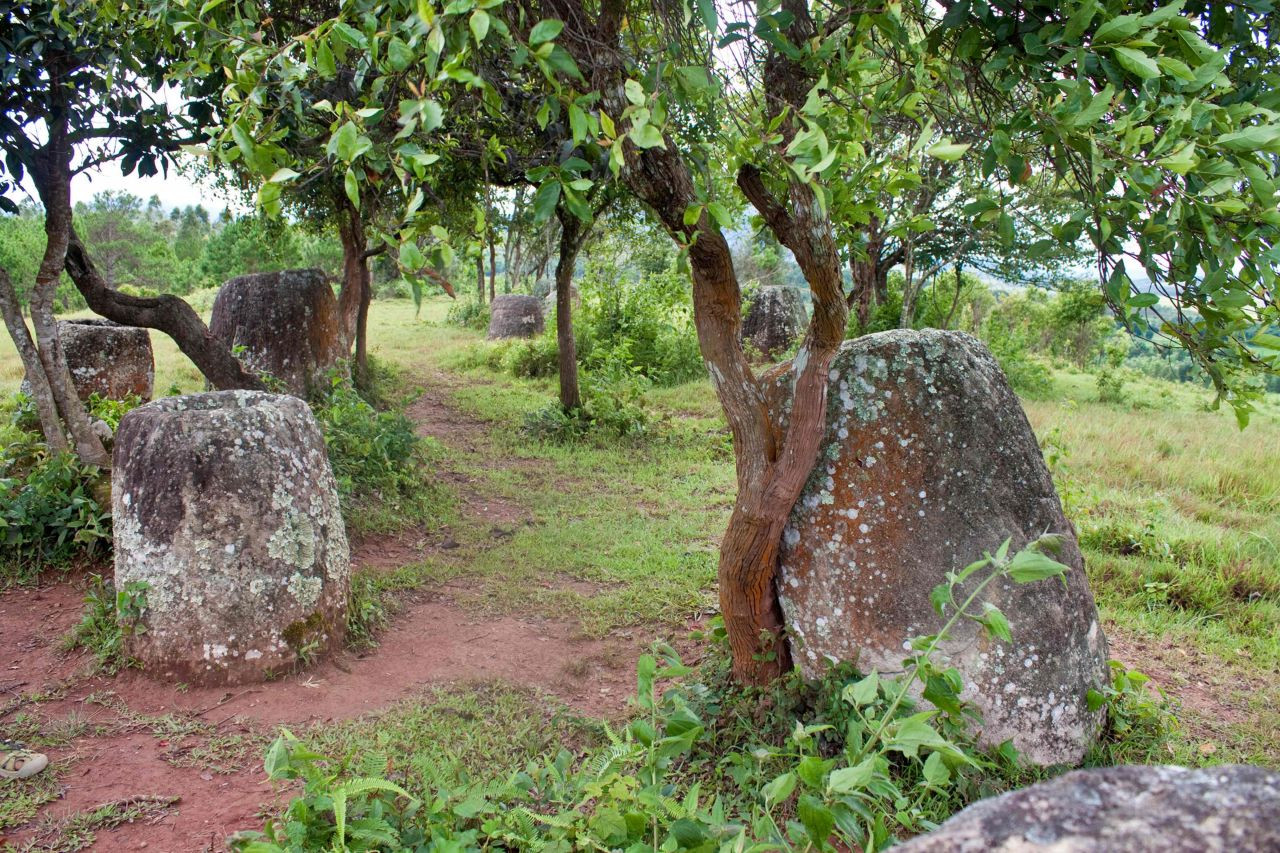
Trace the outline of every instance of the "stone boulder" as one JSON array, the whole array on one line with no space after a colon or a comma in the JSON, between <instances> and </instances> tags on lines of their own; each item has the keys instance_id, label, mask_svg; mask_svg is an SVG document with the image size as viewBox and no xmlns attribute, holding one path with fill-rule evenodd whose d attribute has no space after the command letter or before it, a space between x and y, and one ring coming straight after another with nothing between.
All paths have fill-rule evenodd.
<instances>
[{"instance_id":1,"label":"stone boulder","mask_svg":"<svg viewBox=\"0 0 1280 853\"><path fill-rule=\"evenodd\" d=\"M550 317L555 314L557 301L556 295L554 288L547 296L543 298L541 304L544 317ZM575 312L581 306L581 297L577 287L570 287L570 303L572 308Z\"/></svg>"},{"instance_id":2,"label":"stone boulder","mask_svg":"<svg viewBox=\"0 0 1280 853\"><path fill-rule=\"evenodd\" d=\"M519 294L495 295L490 307L490 320L487 337L491 339L520 338L531 338L542 332L544 325L543 313L540 300L535 296Z\"/></svg>"},{"instance_id":3,"label":"stone boulder","mask_svg":"<svg viewBox=\"0 0 1280 853\"><path fill-rule=\"evenodd\" d=\"M105 398L120 400L131 394L138 396L145 402L152 398L154 387L154 361L149 332L144 328L119 325L103 318L58 321L58 330L76 392L80 399L87 400L94 392Z\"/></svg>"},{"instance_id":4,"label":"stone boulder","mask_svg":"<svg viewBox=\"0 0 1280 853\"><path fill-rule=\"evenodd\" d=\"M155 675L187 683L224 684L258 680L288 670L339 643L344 635L349 583L349 551L335 483L321 432L307 404L294 396L242 391L225 391L162 399L134 410L122 419L114 447L112 486L116 590L128 591L135 582L145 584L145 606L137 630L126 630L127 651Z\"/></svg>"},{"instance_id":5,"label":"stone boulder","mask_svg":"<svg viewBox=\"0 0 1280 853\"><path fill-rule=\"evenodd\" d=\"M233 347L244 347L239 357L249 369L274 376L290 394L305 397L328 386L326 375L348 355L343 343L338 303L324 273L313 268L240 276L229 280L221 286L213 305L210 326L211 333Z\"/></svg>"},{"instance_id":6,"label":"stone boulder","mask_svg":"<svg viewBox=\"0 0 1280 853\"><path fill-rule=\"evenodd\" d=\"M893 849L906 853L1031 853L1036 850L1057 853L1094 853L1099 850L1129 853L1234 853L1238 851L1280 851L1280 774L1252 766L1228 765L1198 770L1169 766L1125 766L1075 771L1048 781L975 803L952 817L937 829Z\"/></svg>"},{"instance_id":7,"label":"stone boulder","mask_svg":"<svg viewBox=\"0 0 1280 853\"><path fill-rule=\"evenodd\" d=\"M818 676L830 661L852 661L863 671L900 672L910 638L937 633L943 622L930 605L930 591L944 579L1012 537L1012 552L1046 532L1061 534L1064 548L1054 557L1068 566L1065 585L1055 580L1021 585L1004 581L990 585L983 596L1002 610L1012 625L1012 644L979 635L975 623L961 621L941 657L963 675L965 697L982 713L981 743L994 746L1010 738L1026 760L1039 764L1078 763L1094 740L1103 713L1088 711L1086 692L1108 683L1107 648L1072 527L1064 516L1038 444L1021 406L989 351L973 337L957 332L894 330L846 342L831 365L826 430L822 452L783 533L779 589L796 659L808 676ZM778 393L786 400L789 389L784 378Z\"/></svg>"},{"instance_id":8,"label":"stone boulder","mask_svg":"<svg viewBox=\"0 0 1280 853\"><path fill-rule=\"evenodd\" d=\"M759 289L749 303L742 324L742 337L766 358L771 359L781 355L803 334L807 324L807 316L800 292L796 288L769 286Z\"/></svg>"}]
</instances>

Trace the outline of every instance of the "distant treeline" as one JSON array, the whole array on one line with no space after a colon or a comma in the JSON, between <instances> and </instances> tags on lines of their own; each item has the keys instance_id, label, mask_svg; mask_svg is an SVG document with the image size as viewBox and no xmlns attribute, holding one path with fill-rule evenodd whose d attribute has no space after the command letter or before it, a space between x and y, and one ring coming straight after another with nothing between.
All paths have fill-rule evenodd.
<instances>
[{"instance_id":1,"label":"distant treeline","mask_svg":"<svg viewBox=\"0 0 1280 853\"><path fill-rule=\"evenodd\" d=\"M336 277L341 268L341 251L334 237L280 219L272 220L257 216L233 217L227 210L216 216L200 205L167 209L156 195L145 201L129 193L107 191L96 194L91 202L76 204L75 219L77 229L110 287L139 295L169 294L184 295L217 285L234 276L291 267L317 267ZM43 212L36 206L24 207L18 216L0 216L0 265L9 271L25 308L44 249ZM57 309L63 311L84 308L84 302L69 281L64 281L57 294Z\"/></svg>"}]
</instances>

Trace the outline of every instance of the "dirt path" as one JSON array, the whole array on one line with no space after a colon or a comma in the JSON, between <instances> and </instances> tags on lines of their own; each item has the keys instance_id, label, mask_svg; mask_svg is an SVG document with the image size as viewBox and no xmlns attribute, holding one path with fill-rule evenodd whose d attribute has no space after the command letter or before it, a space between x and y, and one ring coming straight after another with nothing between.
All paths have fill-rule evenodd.
<instances>
[{"instance_id":1,"label":"dirt path","mask_svg":"<svg viewBox=\"0 0 1280 853\"><path fill-rule=\"evenodd\" d=\"M280 806L285 792L274 792L265 781L260 762L261 741L282 724L293 728L354 718L412 697L426 686L470 681L499 680L548 692L570 707L595 717L620 715L633 684L633 667L639 641L630 637L584 640L573 622L515 617L478 617L459 607L450 595L466 590L465 577L416 593L369 653L346 652L294 676L241 688L178 689L131 670L112 677L92 673L92 661L84 654L61 654L57 644L81 618L85 578L0 593L0 732L20 737L29 731L43 734L37 746L50 754L57 782L42 780L44 804L39 817L0 839L20 843L57 834L57 821L107 802L140 797L157 798L135 822L99 832L95 850L223 850L223 839L234 830L261 827L263 815ZM449 376L437 373L422 376L423 393L408 410L422 434L434 437L460 458L477 459L482 466L536 466L538 461L487 457L477 447L491 426L460 413L448 404ZM354 541L354 563L367 569L386 570L415 562L441 548L465 565L467 549L499 545L457 543L447 529ZM467 476L454 470L438 473L460 496L463 517L500 530L530 520L526 508L481 492Z\"/></svg>"}]
</instances>

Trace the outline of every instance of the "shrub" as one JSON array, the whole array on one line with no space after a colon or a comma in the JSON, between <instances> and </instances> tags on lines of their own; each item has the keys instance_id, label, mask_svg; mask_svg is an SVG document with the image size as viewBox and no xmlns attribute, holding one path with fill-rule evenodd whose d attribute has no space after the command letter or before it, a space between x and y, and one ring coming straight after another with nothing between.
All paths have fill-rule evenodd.
<instances>
[{"instance_id":1,"label":"shrub","mask_svg":"<svg viewBox=\"0 0 1280 853\"><path fill-rule=\"evenodd\" d=\"M312 407L323 432L348 527L358 532L399 529L438 516L442 497L424 475L429 447L416 433L413 422L400 410L378 410L343 379L335 377L323 397L313 403Z\"/></svg>"},{"instance_id":2,"label":"shrub","mask_svg":"<svg viewBox=\"0 0 1280 853\"><path fill-rule=\"evenodd\" d=\"M659 386L675 385L706 375L694 328L687 277L672 270L645 273L631 279L612 270L601 270L590 265L580 284L583 301L576 323L580 360L587 369L603 374L636 373Z\"/></svg>"},{"instance_id":3,"label":"shrub","mask_svg":"<svg viewBox=\"0 0 1280 853\"><path fill-rule=\"evenodd\" d=\"M593 436L609 439L636 440L646 434L649 424L649 416L642 403L642 395L648 383L643 377L636 375L604 379L583 373L581 380L582 407L567 413L558 401L527 415L524 425L525 433L536 439L559 443L566 443Z\"/></svg>"},{"instance_id":4,"label":"shrub","mask_svg":"<svg viewBox=\"0 0 1280 853\"><path fill-rule=\"evenodd\" d=\"M452 325L478 330L487 330L489 324L490 314L489 306L480 302L473 297L468 296L455 301L449 308L446 315L446 322Z\"/></svg>"},{"instance_id":5,"label":"shrub","mask_svg":"<svg viewBox=\"0 0 1280 853\"><path fill-rule=\"evenodd\" d=\"M100 469L82 464L72 452L51 452L43 439L31 399L19 393L11 399L11 423L0 429L0 566L4 567L0 585L33 581L44 565L66 565L77 559L99 559L109 553L112 536L109 504ZM87 405L91 416L105 421L114 431L123 415L140 402L136 397L123 401L106 400L94 394Z\"/></svg>"}]
</instances>

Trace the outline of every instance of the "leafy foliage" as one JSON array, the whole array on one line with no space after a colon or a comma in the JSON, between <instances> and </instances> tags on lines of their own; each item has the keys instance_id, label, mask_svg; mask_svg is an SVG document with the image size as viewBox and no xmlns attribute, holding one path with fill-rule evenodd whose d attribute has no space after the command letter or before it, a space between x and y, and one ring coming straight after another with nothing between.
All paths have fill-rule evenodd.
<instances>
[{"instance_id":1,"label":"leafy foliage","mask_svg":"<svg viewBox=\"0 0 1280 853\"><path fill-rule=\"evenodd\" d=\"M0 428L0 564L4 569L0 584L31 582L46 565L64 566L76 559L99 559L109 553L112 537L110 514L99 469L82 464L72 453L51 453L44 442L30 399L21 393L14 398L10 425ZM104 400L95 395L89 402L90 414L114 427L123 413L140 402L135 398L121 402Z\"/></svg>"},{"instance_id":2,"label":"leafy foliage","mask_svg":"<svg viewBox=\"0 0 1280 853\"><path fill-rule=\"evenodd\" d=\"M398 408L379 410L366 400L343 378L335 376L322 398L313 402L313 410L321 427L343 505L344 516L350 529L360 531L399 529L426 521L439 514L444 498L426 476L425 467L432 448L416 434L413 422Z\"/></svg>"}]
</instances>

